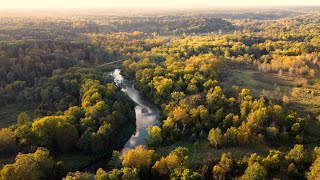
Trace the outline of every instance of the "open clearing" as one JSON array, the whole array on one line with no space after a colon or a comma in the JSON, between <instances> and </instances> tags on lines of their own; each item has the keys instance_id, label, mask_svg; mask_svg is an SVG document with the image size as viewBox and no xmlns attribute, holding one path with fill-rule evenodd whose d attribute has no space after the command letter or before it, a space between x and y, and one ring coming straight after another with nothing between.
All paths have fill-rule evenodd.
<instances>
[{"instance_id":1,"label":"open clearing","mask_svg":"<svg viewBox=\"0 0 320 180\"><path fill-rule=\"evenodd\" d=\"M26 107L18 105L14 104L16 105L9 105L1 107L0 108L0 128L8 127L9 126L17 122L17 118L19 114L19 113L23 112L27 112L27 113L32 120L34 117L34 110L32 110L32 107Z\"/></svg>"},{"instance_id":2,"label":"open clearing","mask_svg":"<svg viewBox=\"0 0 320 180\"><path fill-rule=\"evenodd\" d=\"M289 96L289 107L299 113L303 115L311 115L314 117L320 115L320 75L318 74L314 77L291 76L285 73L281 76L277 75L279 74L264 72L259 72L251 70L245 70L241 71L237 70L230 70L227 75L227 76L223 78L221 83L225 88L223 89L231 89L231 85L236 85L242 88L249 88L251 91L253 96L257 98L264 96L279 102L282 100L283 96ZM309 123L309 132L313 135L320 136L320 126L314 118Z\"/></svg>"}]
</instances>

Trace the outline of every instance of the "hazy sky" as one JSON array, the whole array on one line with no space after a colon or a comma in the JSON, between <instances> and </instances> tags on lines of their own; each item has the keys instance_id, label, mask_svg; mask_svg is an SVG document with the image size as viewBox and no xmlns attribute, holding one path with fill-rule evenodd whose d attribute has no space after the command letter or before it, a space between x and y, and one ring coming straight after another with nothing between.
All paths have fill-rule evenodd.
<instances>
[{"instance_id":1,"label":"hazy sky","mask_svg":"<svg viewBox=\"0 0 320 180\"><path fill-rule=\"evenodd\" d=\"M274 6L285 6L316 5L320 5L320 0L0 0L0 8L10 9L21 8L74 8L97 7L148 7L152 6L157 7L176 7L176 8L189 6L191 7L198 6L202 6L206 7L211 6L259 6L263 5Z\"/></svg>"}]
</instances>

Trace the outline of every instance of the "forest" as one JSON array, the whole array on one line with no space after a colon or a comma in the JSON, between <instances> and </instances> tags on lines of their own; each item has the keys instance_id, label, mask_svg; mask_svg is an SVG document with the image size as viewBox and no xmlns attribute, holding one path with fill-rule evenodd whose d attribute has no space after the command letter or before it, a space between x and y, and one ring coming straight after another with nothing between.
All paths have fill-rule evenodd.
<instances>
[{"instance_id":1,"label":"forest","mask_svg":"<svg viewBox=\"0 0 320 180\"><path fill-rule=\"evenodd\" d=\"M130 14L99 11L74 15L45 15L41 14L29 16L23 14L11 15L0 14L0 180L31 180L54 179L77 180L106 180L171 179L175 180L234 179L254 180L275 179L301 179L316 180L320 178L320 7L302 7L296 8L255 10L251 9L236 10L168 11L151 13L138 11ZM144 142L132 148L125 148L129 139L137 135L137 101L126 93L130 84L144 100L160 109L156 124L149 125L146 129L147 135ZM115 68L120 70L126 84L118 85L111 73ZM141 111L150 111L146 107Z\"/></svg>"}]
</instances>

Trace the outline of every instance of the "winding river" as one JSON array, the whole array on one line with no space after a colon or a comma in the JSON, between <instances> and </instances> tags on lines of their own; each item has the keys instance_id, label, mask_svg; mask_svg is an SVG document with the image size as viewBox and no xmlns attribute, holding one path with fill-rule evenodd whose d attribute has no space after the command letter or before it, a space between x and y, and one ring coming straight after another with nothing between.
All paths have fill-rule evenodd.
<instances>
[{"instance_id":1,"label":"winding river","mask_svg":"<svg viewBox=\"0 0 320 180\"><path fill-rule=\"evenodd\" d=\"M128 140L121 152L123 152L130 148L134 148L139 145L145 145L145 139L149 138L148 137L148 134L146 128L150 125L156 125L158 124L157 117L159 117L160 111L157 107L144 99L144 98L137 89L135 89L134 85L127 82L121 74L120 75L121 70L120 69L116 69L110 73L114 78L114 81L118 87L121 87L123 92L127 94L136 104L135 108L136 120L136 133Z\"/></svg>"}]
</instances>

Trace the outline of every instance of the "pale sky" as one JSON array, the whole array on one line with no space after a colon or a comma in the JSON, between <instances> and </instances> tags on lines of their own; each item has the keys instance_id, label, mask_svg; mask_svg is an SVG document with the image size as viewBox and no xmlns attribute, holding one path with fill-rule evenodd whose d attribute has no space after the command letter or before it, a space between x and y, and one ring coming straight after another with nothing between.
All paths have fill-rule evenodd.
<instances>
[{"instance_id":1,"label":"pale sky","mask_svg":"<svg viewBox=\"0 0 320 180\"><path fill-rule=\"evenodd\" d=\"M28 8L26 9L35 8L75 8L98 7L177 7L175 8L191 6L190 7L200 6L198 7L219 6L282 6L300 6L305 5L320 6L320 0L0 0L0 9L5 9Z\"/></svg>"}]
</instances>

